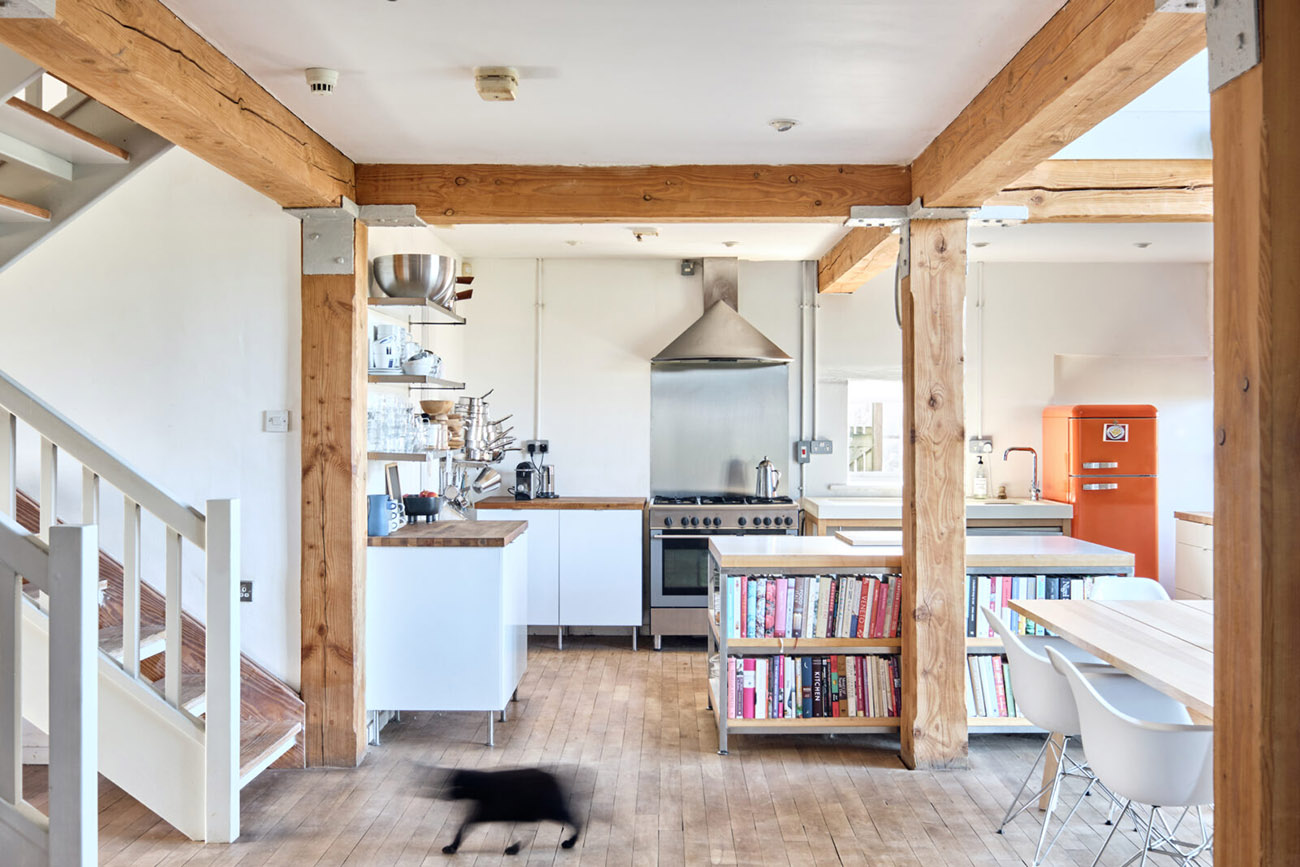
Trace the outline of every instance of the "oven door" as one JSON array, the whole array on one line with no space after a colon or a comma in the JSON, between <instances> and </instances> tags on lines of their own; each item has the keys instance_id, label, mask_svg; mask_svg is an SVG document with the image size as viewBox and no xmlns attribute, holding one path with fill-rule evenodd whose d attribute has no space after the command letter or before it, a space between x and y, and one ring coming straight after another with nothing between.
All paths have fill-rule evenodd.
<instances>
[{"instance_id":1,"label":"oven door","mask_svg":"<svg viewBox=\"0 0 1300 867\"><path fill-rule=\"evenodd\" d=\"M715 532L708 535L688 534L675 535L670 531L651 532L650 541L651 607L705 607L707 601L708 583L708 541L711 536L727 534Z\"/></svg>"}]
</instances>

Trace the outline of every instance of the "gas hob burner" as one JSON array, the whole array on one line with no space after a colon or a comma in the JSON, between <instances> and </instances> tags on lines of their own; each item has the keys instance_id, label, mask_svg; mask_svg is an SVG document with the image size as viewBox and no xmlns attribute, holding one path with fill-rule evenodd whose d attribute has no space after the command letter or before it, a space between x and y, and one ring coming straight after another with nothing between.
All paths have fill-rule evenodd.
<instances>
[{"instance_id":1,"label":"gas hob burner","mask_svg":"<svg viewBox=\"0 0 1300 867\"><path fill-rule=\"evenodd\" d=\"M687 497L654 496L652 500L652 505L661 506L693 506L699 504L701 498L692 496Z\"/></svg>"},{"instance_id":2,"label":"gas hob burner","mask_svg":"<svg viewBox=\"0 0 1300 867\"><path fill-rule=\"evenodd\" d=\"M785 496L781 496L768 498L764 498L753 496L747 496L743 498L743 503L747 505L789 506L794 504L792 498Z\"/></svg>"},{"instance_id":3,"label":"gas hob burner","mask_svg":"<svg viewBox=\"0 0 1300 867\"><path fill-rule=\"evenodd\" d=\"M705 506L728 505L744 505L751 499L738 495L718 495L716 496L704 496L699 498L699 503Z\"/></svg>"}]
</instances>

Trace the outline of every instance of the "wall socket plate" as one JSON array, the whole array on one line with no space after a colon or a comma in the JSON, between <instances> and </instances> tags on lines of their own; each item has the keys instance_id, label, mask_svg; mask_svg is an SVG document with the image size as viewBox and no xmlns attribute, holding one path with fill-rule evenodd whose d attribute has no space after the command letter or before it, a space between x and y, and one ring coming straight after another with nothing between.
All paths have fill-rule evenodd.
<instances>
[{"instance_id":1,"label":"wall socket plate","mask_svg":"<svg viewBox=\"0 0 1300 867\"><path fill-rule=\"evenodd\" d=\"M549 440L526 440L521 443L523 454L530 456L544 455L549 453Z\"/></svg>"},{"instance_id":2,"label":"wall socket plate","mask_svg":"<svg viewBox=\"0 0 1300 867\"><path fill-rule=\"evenodd\" d=\"M795 443L795 459L797 463L808 463L811 455L828 455L833 454L833 441L826 439L818 439L814 440L800 440Z\"/></svg>"},{"instance_id":3,"label":"wall socket plate","mask_svg":"<svg viewBox=\"0 0 1300 867\"><path fill-rule=\"evenodd\" d=\"M289 410L268 410L263 412L263 431L283 433L289 430Z\"/></svg>"},{"instance_id":4,"label":"wall socket plate","mask_svg":"<svg viewBox=\"0 0 1300 867\"><path fill-rule=\"evenodd\" d=\"M991 437L971 437L968 442L968 449L970 454L992 454L994 450L993 442Z\"/></svg>"},{"instance_id":5,"label":"wall socket plate","mask_svg":"<svg viewBox=\"0 0 1300 867\"><path fill-rule=\"evenodd\" d=\"M241 580L239 583L239 601L244 602L252 602L252 580Z\"/></svg>"}]
</instances>

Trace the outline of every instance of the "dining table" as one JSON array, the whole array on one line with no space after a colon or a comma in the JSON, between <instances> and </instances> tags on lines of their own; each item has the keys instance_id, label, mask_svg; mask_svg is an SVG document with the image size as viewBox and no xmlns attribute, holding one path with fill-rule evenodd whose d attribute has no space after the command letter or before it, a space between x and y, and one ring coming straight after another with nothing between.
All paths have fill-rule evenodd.
<instances>
[{"instance_id":1,"label":"dining table","mask_svg":"<svg viewBox=\"0 0 1300 867\"><path fill-rule=\"evenodd\" d=\"M1010 600L1011 609L1150 686L1182 702L1199 721L1212 722L1214 693L1213 668L1213 600Z\"/></svg>"}]
</instances>

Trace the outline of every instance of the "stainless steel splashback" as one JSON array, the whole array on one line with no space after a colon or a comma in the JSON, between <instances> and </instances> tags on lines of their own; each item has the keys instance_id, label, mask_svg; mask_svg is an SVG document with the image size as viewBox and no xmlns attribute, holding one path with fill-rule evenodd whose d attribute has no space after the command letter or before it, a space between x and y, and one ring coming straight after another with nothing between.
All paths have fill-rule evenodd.
<instances>
[{"instance_id":1,"label":"stainless steel splashback","mask_svg":"<svg viewBox=\"0 0 1300 867\"><path fill-rule=\"evenodd\" d=\"M753 494L756 480L755 467L766 455L782 473L780 493L790 494L788 468L792 445L789 428L789 369L788 365L677 363L651 366L651 491L656 494L698 495L724 493Z\"/></svg>"}]
</instances>

